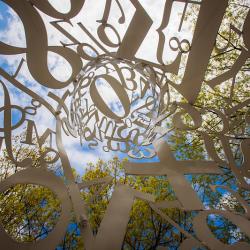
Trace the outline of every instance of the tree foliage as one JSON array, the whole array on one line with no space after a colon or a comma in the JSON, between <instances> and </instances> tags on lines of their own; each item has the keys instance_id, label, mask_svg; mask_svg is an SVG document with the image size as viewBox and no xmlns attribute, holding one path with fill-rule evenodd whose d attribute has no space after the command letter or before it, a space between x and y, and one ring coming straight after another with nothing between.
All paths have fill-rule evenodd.
<instances>
[{"instance_id":1,"label":"tree foliage","mask_svg":"<svg viewBox=\"0 0 250 250\"><path fill-rule=\"evenodd\" d=\"M216 133L222 130L223 122L213 110L219 110L225 114L225 110L249 99L250 95L250 63L249 58L235 78L226 81L212 89L205 83L230 69L244 47L244 43L235 30L241 30L243 23L249 8L242 0L231 0L223 22L219 31L217 43L212 55L203 86L195 105L198 110L206 109L203 119L202 130L210 131L209 135L214 143L217 154L225 159L223 148ZM27 184L28 185L17 185L10 188L0 195L0 219L7 233L19 241L27 241L38 240L46 236L53 228L60 214L60 203L54 194L45 187ZM87 205L89 220L93 233L97 234L99 227L112 195L115 185L119 183L127 184L133 189L152 194L156 197L156 201L172 201L176 198L166 176L149 177L125 176L123 165L127 159L120 160L116 157L107 162L100 159L96 164L89 163L83 176L79 177L75 171L76 180L84 182L109 176L113 179L105 187L97 184L81 190L82 198ZM154 211L150 205L144 201L137 199L134 204L130 213L130 218L123 244L123 249L156 249L161 246L177 249L185 238L184 234ZM186 176L186 177L198 194L204 205L209 208L226 209L243 214L243 209L239 202L228 192L224 190L213 191L210 185L223 185L238 191L245 201L250 202L249 191L237 187L237 179L227 167L220 165L225 175L217 176L206 175ZM176 130L168 135L167 140L175 156L179 160L194 159L209 159L202 138L197 132ZM233 150L233 156L238 165L242 163L243 157L240 147L241 139L249 139L249 125L250 119L249 104L232 114L230 118L230 146ZM209 227L219 240L225 243L231 244L237 241L250 241L234 224L217 215L211 215L208 219ZM72 221L68 227L67 232L62 243L58 247L58 249L83 249L83 244L78 227L72 212ZM176 209L166 209L162 211L190 234L194 234L191 221L197 212L189 212ZM33 167L39 167L39 156L42 152L36 147L26 147L16 142L14 148L14 154L17 161L29 157L33 159ZM0 179L4 180L21 169L9 160L6 151L3 151L0 161ZM192 118L184 115L183 119L186 124L192 124ZM63 173L54 166L50 170L63 177ZM190 13L189 17L194 21L196 17ZM234 25L236 29L232 30L230 25Z\"/></svg>"}]
</instances>

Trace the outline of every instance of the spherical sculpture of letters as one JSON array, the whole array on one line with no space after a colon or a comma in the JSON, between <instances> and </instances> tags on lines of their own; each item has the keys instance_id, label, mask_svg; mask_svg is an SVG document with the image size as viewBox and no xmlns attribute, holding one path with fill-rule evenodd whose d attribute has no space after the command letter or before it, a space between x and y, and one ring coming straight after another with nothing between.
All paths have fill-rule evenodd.
<instances>
[{"instance_id":1,"label":"spherical sculpture of letters","mask_svg":"<svg viewBox=\"0 0 250 250\"><path fill-rule=\"evenodd\" d=\"M141 147L147 144L148 138L152 136L152 126L158 113L160 102L160 95L155 72L148 66L105 56L106 57L99 57L84 67L81 72L75 85L71 102L71 122L76 129L81 141L87 141L89 146L92 148L102 143L104 151L117 151L134 155L141 156Z\"/></svg>"}]
</instances>

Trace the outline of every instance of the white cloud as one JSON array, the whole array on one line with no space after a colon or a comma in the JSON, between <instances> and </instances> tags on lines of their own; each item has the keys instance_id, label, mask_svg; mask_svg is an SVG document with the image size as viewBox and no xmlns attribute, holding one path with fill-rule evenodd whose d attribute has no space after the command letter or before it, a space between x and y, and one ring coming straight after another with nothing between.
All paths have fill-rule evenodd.
<instances>
[{"instance_id":1,"label":"white cloud","mask_svg":"<svg viewBox=\"0 0 250 250\"><path fill-rule=\"evenodd\" d=\"M85 42L90 44L100 52L100 48L89 38L77 24L79 22L83 23L92 35L99 41L96 31L99 24L96 20L101 20L106 1L100 1L86 0L82 9L78 15L71 19L73 26L65 23L59 24L64 28L81 42ZM163 13L165 1L148 1L141 1L141 3L154 21L153 25L141 47L137 55L145 59L154 61L156 57L156 50L151 49L157 45L158 37L156 30L160 25ZM84 165L90 161L97 161L98 158L109 159L113 156L113 153L105 153L99 148L93 151L87 150L83 150L79 145L79 138L76 139L68 136L64 136L64 143L73 166L77 168L80 173ZM0 40L10 45L20 47L26 47L25 33L23 25L20 19L13 10L9 8L7 13L9 13L6 27L0 31ZM121 13L116 3L112 4L111 14L108 21L118 30L122 39L130 23L135 12L135 9L129 0L125 0L121 2L126 17L125 24L118 24ZM53 76L59 80L67 79L71 73L71 68L66 61L55 53L48 52L48 67ZM17 79L49 102L55 107L56 103L47 96L48 90L35 81L30 73L26 63L24 63L18 75ZM55 20L39 11L40 14L44 21L48 35L48 45L55 45L61 46L60 41L70 41L49 23ZM41 108L36 115L36 119L39 132L42 133L48 127L55 128L55 119L45 108ZM183 3L174 3L175 12L171 15L169 27L164 30L167 39L172 36L181 36L177 31L179 15L183 8ZM9 66L4 68L10 73L14 73L18 66L22 58L26 58L25 54L16 55L0 56L0 60ZM12 102L23 107L30 104L30 99L24 94L16 93L14 87L10 85ZM51 5L59 11L65 13L69 11L70 7L70 0L50 0ZM164 53L164 61L173 60L176 54L171 51L167 43ZM109 95L109 102L116 98L115 94L112 95L107 88L103 93ZM54 92L60 96L63 91L55 90ZM184 38L191 38L186 36L184 31ZM115 39L114 34L111 38ZM86 149L86 144L83 148Z\"/></svg>"},{"instance_id":2,"label":"white cloud","mask_svg":"<svg viewBox=\"0 0 250 250\"><path fill-rule=\"evenodd\" d=\"M71 4L70 5L70 0L48 0L49 3L56 9L60 12L62 13L66 13L70 10Z\"/></svg>"}]
</instances>

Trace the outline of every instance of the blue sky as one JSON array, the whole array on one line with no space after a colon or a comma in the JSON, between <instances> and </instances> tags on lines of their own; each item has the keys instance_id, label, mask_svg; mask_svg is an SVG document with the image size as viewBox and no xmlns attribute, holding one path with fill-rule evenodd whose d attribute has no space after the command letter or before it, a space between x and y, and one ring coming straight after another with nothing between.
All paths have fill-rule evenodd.
<instances>
[{"instance_id":1,"label":"blue sky","mask_svg":"<svg viewBox=\"0 0 250 250\"><path fill-rule=\"evenodd\" d=\"M79 138L74 138L70 136L64 136L64 143L72 164L81 175L87 162L96 162L99 157L105 160L111 159L115 154L121 158L128 156L121 153L103 152L101 146L94 150L89 150L86 143L82 146L80 145ZM25 38L23 25L17 15L7 5L0 1L0 39L11 45L25 47ZM72 20L74 27L70 28L65 23L65 28L79 39L90 42L88 37L84 36L83 32L76 28L76 23L79 21L83 22L89 30L95 30L98 24L96 20L102 16L103 7L101 3L98 9L92 1L86 1L82 12ZM30 88L50 102L55 106L57 104L47 97L48 90L33 79L28 70L26 63L24 63L17 78L21 82L26 86ZM175 10L171 16L169 28L166 29L166 36L174 35L179 36L181 35L185 38L191 38L190 27L187 25L183 27L181 34L177 32L178 26L176 24L178 16L184 7L183 3L175 3ZM51 72L55 77L67 78L68 68L62 59L55 55L49 55L48 59ZM21 59L26 57L24 53L20 55L0 56L0 66L9 73L14 73ZM60 34L49 22L54 20L43 14L41 14L47 28L49 45L60 45L60 41L65 40L64 35ZM151 16L154 21L153 31L161 23L161 15L156 15L157 12L163 12L163 3L157 2L153 4L151 1L144 1L144 6ZM43 108L37 115L37 124L40 134L44 132L47 127L54 128L55 124L54 118ZM30 98L19 91L10 84L7 83L13 104L24 106L30 104ZM150 40L141 46L144 47L138 52L149 60L155 60L152 55L154 39L157 35L151 31ZM124 6L128 19L124 29L120 30L123 34L125 29L128 25L133 13L133 9L129 4L124 2ZM65 0L53 0L54 5L61 8L65 7L67 11L69 1ZM18 112L13 110L13 125L19 120ZM166 53L168 61L176 57L176 53ZM62 95L61 91L55 90L55 94ZM142 160L144 161L156 161L155 157L154 159ZM111 21L116 21L114 17L111 16ZM3 115L0 115L1 120ZM0 120L0 125L3 123Z\"/></svg>"},{"instance_id":2,"label":"blue sky","mask_svg":"<svg viewBox=\"0 0 250 250\"><path fill-rule=\"evenodd\" d=\"M1 1L0 4L0 10L1 16L0 29L3 30L6 28L8 18L10 18L10 14L6 11L8 11L8 6L4 3Z\"/></svg>"},{"instance_id":3,"label":"blue sky","mask_svg":"<svg viewBox=\"0 0 250 250\"><path fill-rule=\"evenodd\" d=\"M100 147L95 150L89 150L85 143L82 147L79 142L79 138L76 139L64 136L64 140L65 146L71 159L72 166L75 167L81 175L84 171L84 166L88 162L93 162L97 161L99 157L105 160L111 159L114 155L118 155L121 158L128 156L119 152L113 153L111 152L107 153L103 152ZM0 39L9 44L16 46L25 47L25 41L24 30L21 21L18 17L7 5L0 1ZM26 86L32 89L48 100L47 94L48 92L44 87L36 83L29 73L26 63L24 63L17 78L21 82ZM25 59L25 53L20 55L0 56L0 65L4 70L10 74L15 72L22 57ZM22 93L6 81L6 79L2 79L8 88L12 103L23 107L30 104L30 98L26 95ZM37 121L38 129L42 134L47 127L54 127L55 123L52 116L51 116L43 109L37 116ZM58 71L57 75L62 75L62 70L65 71L62 65L59 65L58 60L60 63L60 58L52 58L51 67L52 70ZM59 43L63 36L58 36L56 41L54 32L50 31L50 26L48 33L52 33L49 36L53 43ZM15 124L20 120L20 112L13 110L12 122ZM3 125L3 114L0 114L0 125ZM45 23L51 21L44 17ZM16 131L17 134L21 132L21 128Z\"/></svg>"},{"instance_id":4,"label":"blue sky","mask_svg":"<svg viewBox=\"0 0 250 250\"><path fill-rule=\"evenodd\" d=\"M95 162L100 158L108 160L116 155L120 158L127 157L127 155L121 153L103 152L102 145L94 150L90 150L85 142L81 147L79 139L68 136L64 136L63 140L72 165L81 176L84 172L85 167L88 162ZM4 3L0 1L0 40L4 40L6 43L13 44L17 46L25 46L25 38L21 21ZM81 13L73 21L75 25L78 21L82 21L87 26L90 31L96 30L97 25L96 20L101 18L103 6L96 8L92 1L86 1L86 5L85 13ZM56 104L47 97L48 91L46 88L38 84L31 76L28 69L25 62L17 79L25 85L30 88L50 102L55 106ZM65 66L65 62L60 58L54 55L50 55L49 62L50 69L56 77L60 78L67 77L69 69ZM55 119L51 116L47 110L43 108L38 113L36 119L39 132L43 133L47 127L55 129ZM14 72L23 56L25 59L25 54L15 56L0 56L0 67L9 73ZM4 79L9 91L13 104L19 105L23 107L30 104L30 99L27 95L23 94ZM58 45L65 37L57 32L49 23L52 19L42 14L42 16L48 30L49 45ZM157 14L164 9L156 3L153 4L152 1L145 1L145 8L149 11L151 7L151 14L154 21L155 29L159 24L162 16ZM153 51L151 48L155 45L156 35L152 33L151 39L148 43L144 44L142 49L138 54L145 56L149 60L154 60L152 55ZM171 27L165 32L175 35L179 35L175 28L179 27L175 23L177 15L171 19ZM71 32L77 37L82 40L86 39L89 42L88 38L84 37L82 31L72 28ZM133 13L133 8L131 11L131 6L126 5L126 13L129 17L122 33L126 29ZM16 124L20 118L20 114L17 110L13 110L13 124ZM185 31L183 33L184 38L190 38L189 27L184 27ZM156 157L152 159L132 160L138 162L157 161ZM172 60L177 54L168 52L169 57L164 59ZM3 127L3 111L0 114L0 127ZM184 7L177 3L176 8L180 10ZM16 131L16 135L22 131L23 127ZM61 0L54 0L55 4L59 4ZM220 190L221 194L226 194L226 190ZM59 96L63 91L55 91ZM70 27L65 24L65 29ZM187 177L190 181L191 176ZM2 92L0 96L2 99ZM86 9L90 10L86 12Z\"/></svg>"}]
</instances>

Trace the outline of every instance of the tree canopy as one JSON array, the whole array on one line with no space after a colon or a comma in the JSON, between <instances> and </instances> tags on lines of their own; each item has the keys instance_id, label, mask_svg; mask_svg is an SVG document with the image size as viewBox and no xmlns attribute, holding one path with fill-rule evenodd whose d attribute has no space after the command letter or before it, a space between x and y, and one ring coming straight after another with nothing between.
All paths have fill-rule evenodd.
<instances>
[{"instance_id":1,"label":"tree canopy","mask_svg":"<svg viewBox=\"0 0 250 250\"><path fill-rule=\"evenodd\" d=\"M242 0L231 0L220 29L201 91L196 101L193 105L202 115L203 120L199 131L193 130L171 129L173 117L163 122L163 127L171 130L164 138L170 147L173 154L177 160L206 160L211 158L207 151L217 158L223 175L198 174L194 175L190 174L185 177L196 192L205 208L225 210L242 215L246 215L244 204L249 206L250 200L249 188L245 188L249 183L249 179L239 180L237 172L233 172L225 164L228 157L232 157L238 167L242 166L244 158L248 158L250 135L249 125L250 121L249 103L250 93L250 62L249 57L237 74L232 76L230 74L222 84L213 84L219 76L231 70L235 62L245 47L244 42L241 37L241 30L249 8ZM95 164L90 162L85 168L85 173L81 177L74 169L74 177L81 190L81 197L87 205L87 214L93 234L97 234L106 210L111 200L115 187L120 184L125 184L134 190L153 195L159 206L155 207L152 203L137 198L132 207L122 248L127 249L178 249L187 238L187 234L194 235L193 219L197 216L198 211L187 211L176 208L159 208L165 201L176 201L176 195L166 176L144 176L126 175L124 166L128 160L115 157L106 162L101 159ZM46 187L28 184L24 185L20 184L8 189L0 195L0 220L7 233L17 240L26 242L45 238L55 225L60 214L61 205L55 194ZM213 234L223 243L230 244L237 242L250 242L249 237L240 231L238 227L222 215L210 214L207 220L208 225ZM84 244L76 218L72 208L71 220L63 240L57 249L83 249ZM38 147L25 147L17 137L13 152L17 162L26 158L32 158L32 168L41 168L39 158L44 151ZM0 161L0 180L4 180L21 169L8 159L8 153L4 149ZM242 103L247 103L229 114L227 133L222 138L221 133L225 127L223 118L227 112ZM61 168L56 163L48 169L67 183L64 174ZM192 117L187 114L182 114L181 119L186 126L195 127ZM195 22L194 9L190 9L187 17ZM232 156L228 156L224 146L227 145L232 151ZM172 94L170 98L176 98L177 92L170 87ZM232 191L238 192L239 196L245 203L240 202ZM177 112L183 112L182 107L177 107ZM221 143L224 138L228 144ZM199 249L207 249L204 245ZM167 102L174 103L174 99ZM245 217L249 221L250 217Z\"/></svg>"}]
</instances>

